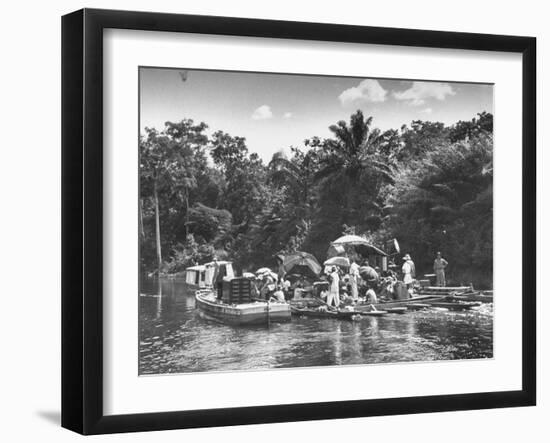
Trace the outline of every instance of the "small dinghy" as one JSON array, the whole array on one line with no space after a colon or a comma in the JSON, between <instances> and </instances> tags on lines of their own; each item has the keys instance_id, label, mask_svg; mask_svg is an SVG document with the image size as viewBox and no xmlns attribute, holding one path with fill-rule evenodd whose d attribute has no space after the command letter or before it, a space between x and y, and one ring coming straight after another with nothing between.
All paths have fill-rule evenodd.
<instances>
[{"instance_id":1,"label":"small dinghy","mask_svg":"<svg viewBox=\"0 0 550 443\"><path fill-rule=\"evenodd\" d=\"M429 304L434 307L443 308L454 311L468 310L474 307L480 306L481 302L433 302Z\"/></svg>"},{"instance_id":2,"label":"small dinghy","mask_svg":"<svg viewBox=\"0 0 550 443\"><path fill-rule=\"evenodd\" d=\"M362 311L357 313L361 315L362 316L383 316L387 314L389 312L381 310L376 310L374 311Z\"/></svg>"},{"instance_id":3,"label":"small dinghy","mask_svg":"<svg viewBox=\"0 0 550 443\"><path fill-rule=\"evenodd\" d=\"M327 309L327 310L316 308L301 307L291 306L291 313L294 315L321 318L330 318L342 320L353 320L353 317L359 314L358 312L346 310L333 310Z\"/></svg>"},{"instance_id":4,"label":"small dinghy","mask_svg":"<svg viewBox=\"0 0 550 443\"><path fill-rule=\"evenodd\" d=\"M420 310L428 308L432 307L431 306L430 304L420 303L412 303L414 304L409 304L405 307L410 310Z\"/></svg>"},{"instance_id":5,"label":"small dinghy","mask_svg":"<svg viewBox=\"0 0 550 443\"><path fill-rule=\"evenodd\" d=\"M407 312L407 307L394 307L390 308L385 308L388 313L399 314L405 314L403 313Z\"/></svg>"}]
</instances>

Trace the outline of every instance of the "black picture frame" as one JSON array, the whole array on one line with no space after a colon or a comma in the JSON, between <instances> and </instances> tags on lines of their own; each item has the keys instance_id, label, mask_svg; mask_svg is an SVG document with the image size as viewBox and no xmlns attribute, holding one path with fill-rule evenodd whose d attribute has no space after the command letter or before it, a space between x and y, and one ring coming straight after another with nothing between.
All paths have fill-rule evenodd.
<instances>
[{"instance_id":1,"label":"black picture frame","mask_svg":"<svg viewBox=\"0 0 550 443\"><path fill-rule=\"evenodd\" d=\"M536 404L536 59L536 38L525 37L431 31L189 15L83 9L64 16L62 20L62 426L83 434L93 434L296 421L524 406ZM103 30L107 28L275 38L489 51L500 51L522 54L523 77L522 82L523 235L522 330L522 389L515 391L463 394L280 405L106 416L103 412L103 317L103 225L103 150L102 146L103 126Z\"/></svg>"}]
</instances>

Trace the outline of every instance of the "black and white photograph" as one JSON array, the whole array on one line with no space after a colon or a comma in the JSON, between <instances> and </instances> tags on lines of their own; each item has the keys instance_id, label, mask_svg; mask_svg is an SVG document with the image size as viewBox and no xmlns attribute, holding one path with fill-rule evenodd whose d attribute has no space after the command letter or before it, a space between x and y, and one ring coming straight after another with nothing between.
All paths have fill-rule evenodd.
<instances>
[{"instance_id":1,"label":"black and white photograph","mask_svg":"<svg viewBox=\"0 0 550 443\"><path fill-rule=\"evenodd\" d=\"M405 79L368 78L206 70L178 67L139 67L139 215L139 375L145 375L443 361L493 358L493 84Z\"/></svg>"}]
</instances>

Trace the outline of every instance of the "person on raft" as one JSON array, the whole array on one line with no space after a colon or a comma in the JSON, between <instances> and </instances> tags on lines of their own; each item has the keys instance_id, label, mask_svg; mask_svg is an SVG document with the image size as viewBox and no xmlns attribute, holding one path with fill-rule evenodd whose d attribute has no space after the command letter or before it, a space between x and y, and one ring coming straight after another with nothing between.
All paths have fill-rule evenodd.
<instances>
[{"instance_id":1,"label":"person on raft","mask_svg":"<svg viewBox=\"0 0 550 443\"><path fill-rule=\"evenodd\" d=\"M403 282L407 287L408 290L412 287L415 276L415 266L409 254L406 254L403 258L404 263L402 267L403 278Z\"/></svg>"},{"instance_id":2,"label":"person on raft","mask_svg":"<svg viewBox=\"0 0 550 443\"><path fill-rule=\"evenodd\" d=\"M436 278L436 286L442 287L446 287L445 271L446 266L447 268L448 262L442 257L441 252L437 252L433 267Z\"/></svg>"},{"instance_id":3,"label":"person on raft","mask_svg":"<svg viewBox=\"0 0 550 443\"><path fill-rule=\"evenodd\" d=\"M329 292L327 298L327 305L331 307L333 303L337 309L340 304L339 289L340 279L338 271L336 267L332 267L331 272L329 275L329 283L330 281Z\"/></svg>"}]
</instances>

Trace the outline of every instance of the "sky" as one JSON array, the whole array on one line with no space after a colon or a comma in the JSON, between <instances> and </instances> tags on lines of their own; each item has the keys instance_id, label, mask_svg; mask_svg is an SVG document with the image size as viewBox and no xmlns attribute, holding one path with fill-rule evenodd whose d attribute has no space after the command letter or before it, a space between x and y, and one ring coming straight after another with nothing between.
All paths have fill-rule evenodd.
<instances>
[{"instance_id":1,"label":"sky","mask_svg":"<svg viewBox=\"0 0 550 443\"><path fill-rule=\"evenodd\" d=\"M140 132L146 127L153 127L160 131L166 121L179 121L185 118L209 124L208 134L221 130L233 136L245 137L249 152L257 152L267 163L274 153L282 150L288 152L290 146L302 146L305 139L313 136L330 137L329 126L341 120L349 121L350 115L360 108L366 116L373 116L373 126L384 130L392 128L398 129L404 124L410 125L413 120L439 121L449 125L461 120L470 120L482 111L493 112L493 85L478 84L344 77L193 70L141 67L140 72Z\"/></svg>"}]
</instances>

